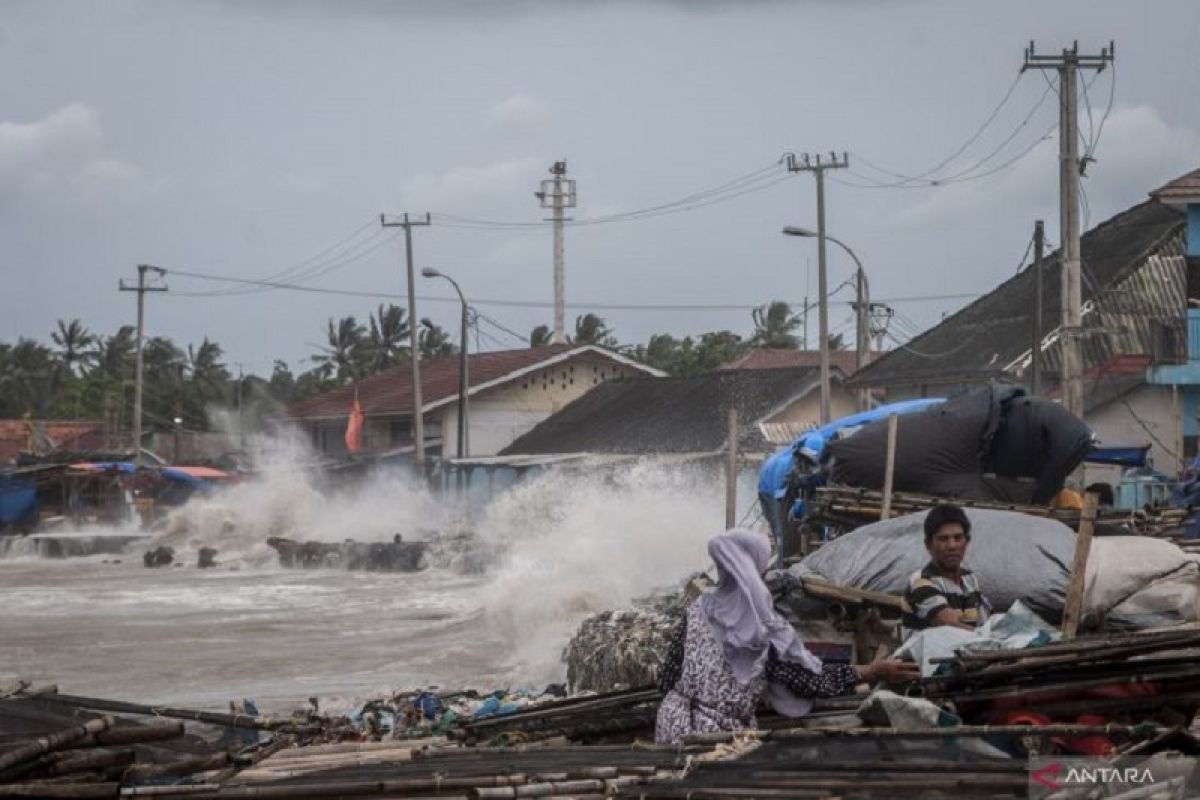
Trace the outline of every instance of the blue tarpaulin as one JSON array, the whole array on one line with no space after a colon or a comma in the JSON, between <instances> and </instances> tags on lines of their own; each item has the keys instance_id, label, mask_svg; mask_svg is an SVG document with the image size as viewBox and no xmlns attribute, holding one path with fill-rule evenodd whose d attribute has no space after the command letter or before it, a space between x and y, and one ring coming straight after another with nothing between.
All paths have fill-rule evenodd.
<instances>
[{"instance_id":1,"label":"blue tarpaulin","mask_svg":"<svg viewBox=\"0 0 1200 800\"><path fill-rule=\"evenodd\" d=\"M0 525L10 525L29 519L36 519L39 511L36 487L32 480L21 478L10 478L0 477Z\"/></svg>"},{"instance_id":2,"label":"blue tarpaulin","mask_svg":"<svg viewBox=\"0 0 1200 800\"><path fill-rule=\"evenodd\" d=\"M1147 460L1147 455L1151 445L1147 444L1144 445L1120 445L1100 446L1093 449L1084 459L1087 463L1115 465L1129 467L1145 467Z\"/></svg>"}]
</instances>

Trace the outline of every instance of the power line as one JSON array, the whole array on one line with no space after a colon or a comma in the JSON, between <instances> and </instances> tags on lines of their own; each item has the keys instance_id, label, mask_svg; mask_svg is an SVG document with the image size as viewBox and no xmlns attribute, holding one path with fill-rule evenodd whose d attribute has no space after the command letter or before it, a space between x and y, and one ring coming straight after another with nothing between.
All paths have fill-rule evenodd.
<instances>
[{"instance_id":1,"label":"power line","mask_svg":"<svg viewBox=\"0 0 1200 800\"><path fill-rule=\"evenodd\" d=\"M274 289L297 291L316 294L361 297L376 299L407 299L406 295L384 292L372 292L315 287L271 281L265 281L174 269L169 269L169 273L176 276L201 280L225 281L266 287ZM585 310L652 311L744 311L758 308L763 304L635 304L574 302L568 303L568 307ZM490 298L471 299L472 304L524 308L553 308L553 302L525 301ZM418 296L418 300L459 304L458 298ZM177 296L189 293L172 292ZM205 293L190 293L192 296Z\"/></svg>"},{"instance_id":2,"label":"power line","mask_svg":"<svg viewBox=\"0 0 1200 800\"><path fill-rule=\"evenodd\" d=\"M374 226L374 219L358 227L345 236L311 256L288 267L265 276L264 280L297 280L300 273L304 272L306 268L319 268L328 263L325 257L334 251L346 245L346 250L333 257L335 261L348 253L355 246L349 246L350 242L366 230ZM221 293L236 294L251 292L256 290L235 287L231 287Z\"/></svg>"},{"instance_id":3,"label":"power line","mask_svg":"<svg viewBox=\"0 0 1200 800\"><path fill-rule=\"evenodd\" d=\"M210 292L178 292L179 296L222 296L244 294L276 288L287 288L295 290L307 289L301 283L270 280L238 279L231 276L220 279L232 283L253 287L240 291L219 290ZM401 233L397 231L378 239L378 232L360 244L379 239L373 245L346 257L342 260L323 265L316 271L301 275L297 280L307 280L330 274L351 264L378 250L398 237ZM198 277L195 275L188 275L181 271L171 270L177 274L189 277ZM326 290L331 292L336 290Z\"/></svg>"},{"instance_id":4,"label":"power line","mask_svg":"<svg viewBox=\"0 0 1200 800\"><path fill-rule=\"evenodd\" d=\"M775 162L768 166L760 168L714 187L689 194L675 200L625 212L567 220L563 224L573 227L631 221L684 212L725 202L749 194L765 190L787 179L789 175L777 176L773 174L779 162ZM473 218L438 212L431 215L446 227L473 229L526 230L545 228L549 221L529 222Z\"/></svg>"},{"instance_id":5,"label":"power line","mask_svg":"<svg viewBox=\"0 0 1200 800\"><path fill-rule=\"evenodd\" d=\"M864 163L876 170L900 179L892 182L883 182L862 173L852 171L852 174L876 188L926 188L971 180L991 174L971 175L998 156L1027 126L1044 103L1050 92L1049 87L1041 95L1019 124L994 148L986 155L964 168L945 176L929 178L928 176L944 167L965 150L966 146L961 148L934 168L916 176L906 176L899 173L883 169L863 158ZM969 142L967 146L976 140L986 127L986 123ZM856 158L862 157L855 152ZM988 123L994 118L994 113Z\"/></svg>"}]
</instances>

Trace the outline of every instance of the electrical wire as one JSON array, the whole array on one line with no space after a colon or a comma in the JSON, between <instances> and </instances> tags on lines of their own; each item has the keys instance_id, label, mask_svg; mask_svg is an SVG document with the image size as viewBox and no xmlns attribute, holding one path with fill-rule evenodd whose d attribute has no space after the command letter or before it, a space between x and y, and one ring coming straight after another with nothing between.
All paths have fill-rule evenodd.
<instances>
[{"instance_id":1,"label":"electrical wire","mask_svg":"<svg viewBox=\"0 0 1200 800\"><path fill-rule=\"evenodd\" d=\"M240 292L231 292L224 290L205 292L176 291L170 294L189 297L206 296L226 296L232 294L245 294L279 288L287 288L295 290L304 290L309 288L300 283L271 280L240 279L230 276L222 279L230 283L246 285L252 287ZM342 260L324 265L319 269L301 275L297 280L308 280L330 274L347 266L378 250L398 237L401 231L388 233L371 246L349 255ZM179 270L169 270L175 274L187 277L198 277ZM373 237L364 241L371 241L377 237Z\"/></svg>"},{"instance_id":2,"label":"electrical wire","mask_svg":"<svg viewBox=\"0 0 1200 800\"><path fill-rule=\"evenodd\" d=\"M346 250L332 257L334 261L343 256L357 245L348 245L351 241L355 239L366 230L376 225L376 220L372 219L357 228L345 236L311 256L293 265L265 276L265 280L283 281L288 280L297 280L299 275L307 268L319 267L329 262L324 258L334 251L347 245ZM224 293L233 294L240 294L257 290L235 287L231 287ZM379 230L374 234L368 240L376 236Z\"/></svg>"},{"instance_id":3,"label":"electrical wire","mask_svg":"<svg viewBox=\"0 0 1200 800\"><path fill-rule=\"evenodd\" d=\"M855 158L862 161L869 167L889 176L900 179L903 183L919 180L937 172L962 154L979 139L1007 104L1024 76L1019 71L999 102L973 135L951 154L934 166L922 172L910 176L895 172L879 167L856 152Z\"/></svg>"},{"instance_id":4,"label":"electrical wire","mask_svg":"<svg viewBox=\"0 0 1200 800\"><path fill-rule=\"evenodd\" d=\"M721 203L749 194L765 190L792 177L789 172L782 175L772 175L778 167L778 161L768 166L757 169L719 185L695 192L675 200L625 212L563 221L566 226L575 227L639 220L683 212ZM442 212L436 212L430 215L446 227L503 230L525 230L545 228L551 221L527 222L483 219L459 216Z\"/></svg>"}]
</instances>

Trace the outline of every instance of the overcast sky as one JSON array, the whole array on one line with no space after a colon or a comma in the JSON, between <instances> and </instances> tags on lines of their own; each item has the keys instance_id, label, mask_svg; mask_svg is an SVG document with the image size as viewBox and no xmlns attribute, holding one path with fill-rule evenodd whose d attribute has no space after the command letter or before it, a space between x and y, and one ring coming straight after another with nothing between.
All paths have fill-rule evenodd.
<instances>
[{"instance_id":1,"label":"overcast sky","mask_svg":"<svg viewBox=\"0 0 1200 800\"><path fill-rule=\"evenodd\" d=\"M568 319L597 304L751 305L816 294L816 243L779 235L783 224L815 226L814 180L803 173L769 185L783 151L849 151L851 172L829 173L827 229L856 250L869 271L873 298L893 303L910 327L930 324L967 301L943 296L984 292L1015 272L1037 217L1057 243L1057 141L1044 136L1057 119L1057 102L1040 73L1027 73L978 140L934 174L981 178L930 188L860 188L897 180L874 168L912 176L941 163L974 135L1015 82L1029 40L1051 52L1077 39L1088 53L1116 39L1117 67L1096 77L1089 92L1093 140L1115 82L1115 102L1100 134L1085 186L1092 225L1145 198L1147 191L1200 164L1200 3L1190 0L1154 2L770 1L431 0L236 0L70 2L5 0L0 9L0 341L25 335L47 340L56 318L77 318L104 334L135 320L134 296L116 291L140 262L199 273L265 279L304 262L319 274L286 273L313 287L403 294L402 241L376 229L379 212L434 212L466 218L536 223L544 216L532 194L554 160L565 158L578 185L580 220L659 205L756 173L739 198L678 213L566 230ZM274 357L304 369L329 317L368 315L373 299L281 291L195 296L229 286L168 274L169 293L150 296L146 331L189 343L212 336L248 371L267 372ZM552 318L552 247L550 229L453 228L442 218L415 233L417 263L451 273L486 316L522 335ZM726 328L748 335L753 326L747 310L600 310L622 342ZM455 331L456 305L422 300L417 312ZM847 290L835 295L830 326L851 333ZM850 276L851 262L831 248L831 287ZM486 323L483 346L516 345L511 336ZM418 295L446 299L449 287L419 279ZM546 303L537 309L490 304L484 299Z\"/></svg>"}]
</instances>

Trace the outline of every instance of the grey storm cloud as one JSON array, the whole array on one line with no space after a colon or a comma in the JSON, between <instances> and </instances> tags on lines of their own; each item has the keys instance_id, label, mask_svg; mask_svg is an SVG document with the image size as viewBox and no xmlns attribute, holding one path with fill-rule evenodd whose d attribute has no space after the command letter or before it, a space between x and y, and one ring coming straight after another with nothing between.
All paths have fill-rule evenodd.
<instances>
[{"instance_id":1,"label":"grey storm cloud","mask_svg":"<svg viewBox=\"0 0 1200 800\"><path fill-rule=\"evenodd\" d=\"M1039 74L1025 74L979 139L937 173L965 172L974 179L922 189L881 188L898 174L917 174L943 161L973 135L1014 82L1029 39L1048 51L1077 39L1083 48L1117 39L1118 68L1095 78L1087 97L1097 149L1085 186L1092 225L1145 198L1147 191L1198 164L1200 6L1189 0L1163 0L1151 12L1114 0L1005 3L742 0L560 0L371 2L367 0L128 0L105 4L12 0L0 25L0 238L6 243L0 269L11 281L0 320L0 340L47 335L60 316L108 333L131 319L133 303L115 287L140 262L206 275L295 280L312 289L350 290L368 297L237 288L219 281L168 274L169 291L149 303L149 330L191 343L210 335L250 371L266 372L275 357L304 367L329 317L364 316L378 301L403 292L400 242L378 226L379 212L436 212L434 224L416 234L417 262L451 272L488 317L502 325L483 346L511 345L551 317L551 238L534 194L552 162L565 157L579 188L578 222L689 199L658 212L568 228L566 240L568 317L598 308L623 343L727 328L746 336L752 328L749 307L777 298L800 304L815 294L815 246L779 235L781 226L815 224L814 183L809 175L788 176L778 161L784 151L849 151L852 169L829 175L829 230L852 245L870 273L873 298L892 300L910 328L929 324L1012 274L1037 217L1056 227L1056 138L1037 141L1056 121L1056 103ZM439 286L424 283L419 313L453 329L455 307ZM848 295L840 289L830 317L833 330L850 331ZM831 286L843 284L853 266L837 251L830 259Z\"/></svg>"}]
</instances>

